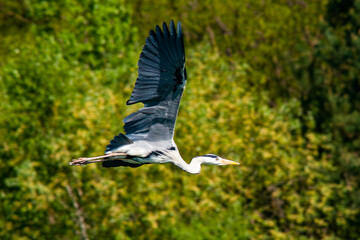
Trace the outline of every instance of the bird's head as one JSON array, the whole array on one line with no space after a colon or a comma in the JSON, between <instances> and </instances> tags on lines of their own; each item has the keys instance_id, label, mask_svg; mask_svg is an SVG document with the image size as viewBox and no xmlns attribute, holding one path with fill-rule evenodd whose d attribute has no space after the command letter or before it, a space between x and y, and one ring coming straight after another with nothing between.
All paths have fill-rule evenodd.
<instances>
[{"instance_id":1,"label":"bird's head","mask_svg":"<svg viewBox=\"0 0 360 240\"><path fill-rule=\"evenodd\" d=\"M222 158L216 155L212 154L208 154L204 155L196 157L196 158L201 164L216 165L239 165L240 163L225 159Z\"/></svg>"}]
</instances>

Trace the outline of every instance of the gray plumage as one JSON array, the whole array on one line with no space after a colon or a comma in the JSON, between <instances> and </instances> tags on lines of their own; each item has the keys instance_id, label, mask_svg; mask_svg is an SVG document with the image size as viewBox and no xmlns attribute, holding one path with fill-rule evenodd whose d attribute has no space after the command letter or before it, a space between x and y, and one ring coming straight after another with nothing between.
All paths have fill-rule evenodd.
<instances>
[{"instance_id":1,"label":"gray plumage","mask_svg":"<svg viewBox=\"0 0 360 240\"><path fill-rule=\"evenodd\" d=\"M144 107L129 115L123 120L124 124L125 135L121 133L114 138L106 148L105 155L92 158L81 158L69 163L72 165L82 165L101 161L104 167L112 167L123 166L138 167L144 164L153 163L166 163L170 162L184 170L191 173L199 173L201 163L218 165L239 164L234 162L224 159L212 154L205 155L194 158L190 164L187 164L181 157L173 139L176 120L180 102L187 80L187 75L185 65L185 52L182 28L180 21L175 29L174 21L171 21L169 27L163 22L163 30L157 25L155 31L151 30L141 53L138 63L138 77L136 81L135 86L130 98L126 103L129 105L142 102Z\"/></svg>"},{"instance_id":2,"label":"gray plumage","mask_svg":"<svg viewBox=\"0 0 360 240\"><path fill-rule=\"evenodd\" d=\"M163 25L163 33L158 25L155 33L152 29L146 41L138 63L138 77L134 89L130 98L127 102L128 105L140 102L144 103L144 107L136 112L131 114L124 119L124 128L127 137L133 141L142 140L152 141L165 140L171 140L173 137L175 124L179 105L186 82L185 53L183 35L180 22L178 23L177 32L176 32L173 20L170 24L170 32L165 22Z\"/></svg>"}]
</instances>

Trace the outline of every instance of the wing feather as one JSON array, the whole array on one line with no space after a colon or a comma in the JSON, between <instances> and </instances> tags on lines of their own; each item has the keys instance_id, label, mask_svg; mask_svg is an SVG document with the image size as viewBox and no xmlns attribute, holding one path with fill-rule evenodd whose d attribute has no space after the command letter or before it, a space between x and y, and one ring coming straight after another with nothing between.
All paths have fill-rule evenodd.
<instances>
[{"instance_id":1,"label":"wing feather","mask_svg":"<svg viewBox=\"0 0 360 240\"><path fill-rule=\"evenodd\" d=\"M124 119L124 128L127 137L132 140L141 140L156 141L171 140L173 137L176 119L179 105L186 81L185 56L184 44L181 23L178 23L176 32L174 21L170 21L169 29L165 22L162 27L156 26L155 31L151 30L143 48L138 64L138 77L132 95L126 104L134 104L140 102L144 103L144 107L136 112L131 114Z\"/></svg>"}]
</instances>

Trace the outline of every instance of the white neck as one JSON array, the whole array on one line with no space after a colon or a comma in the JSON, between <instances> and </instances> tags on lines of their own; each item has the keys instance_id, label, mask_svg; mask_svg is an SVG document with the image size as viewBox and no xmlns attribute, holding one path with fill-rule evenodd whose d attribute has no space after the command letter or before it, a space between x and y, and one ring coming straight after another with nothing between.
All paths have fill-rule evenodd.
<instances>
[{"instance_id":1,"label":"white neck","mask_svg":"<svg viewBox=\"0 0 360 240\"><path fill-rule=\"evenodd\" d=\"M178 167L187 172L192 174L196 174L200 173L201 167L201 162L199 158L193 158L190 164L186 163L182 158L181 160L183 161L179 161L174 164L178 166Z\"/></svg>"},{"instance_id":2,"label":"white neck","mask_svg":"<svg viewBox=\"0 0 360 240\"><path fill-rule=\"evenodd\" d=\"M193 158L191 162L189 164L183 160L183 159L178 151L172 151L174 152L169 152L169 155L171 155L171 161L168 162L172 162L172 163L180 168L185 171L192 174L196 174L200 173L201 167L201 162L202 164L201 158L197 157Z\"/></svg>"}]
</instances>

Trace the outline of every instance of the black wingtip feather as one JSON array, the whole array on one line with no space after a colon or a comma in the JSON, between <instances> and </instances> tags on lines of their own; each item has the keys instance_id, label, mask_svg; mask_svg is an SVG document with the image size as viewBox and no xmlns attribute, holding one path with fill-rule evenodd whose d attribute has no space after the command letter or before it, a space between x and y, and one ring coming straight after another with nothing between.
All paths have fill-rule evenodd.
<instances>
[{"instance_id":1,"label":"black wingtip feather","mask_svg":"<svg viewBox=\"0 0 360 240\"><path fill-rule=\"evenodd\" d=\"M177 25L177 33L178 37L182 37L183 33L182 32L181 22L179 21Z\"/></svg>"},{"instance_id":2,"label":"black wingtip feather","mask_svg":"<svg viewBox=\"0 0 360 240\"><path fill-rule=\"evenodd\" d=\"M127 137L123 134L121 132L120 134L114 137L107 146L106 148L106 152L110 151L124 145L132 144L133 142Z\"/></svg>"},{"instance_id":3,"label":"black wingtip feather","mask_svg":"<svg viewBox=\"0 0 360 240\"><path fill-rule=\"evenodd\" d=\"M166 23L164 21L163 26L164 39L166 37L167 39L170 35L170 33Z\"/></svg>"},{"instance_id":4,"label":"black wingtip feather","mask_svg":"<svg viewBox=\"0 0 360 240\"><path fill-rule=\"evenodd\" d=\"M175 27L174 22L175 21L171 20L170 25L170 33L171 37L175 37L176 35L176 31Z\"/></svg>"},{"instance_id":5,"label":"black wingtip feather","mask_svg":"<svg viewBox=\"0 0 360 240\"><path fill-rule=\"evenodd\" d=\"M163 39L163 33L160 27L158 26L160 25L156 25L156 35L158 38L159 41L160 39L159 38Z\"/></svg>"}]
</instances>

